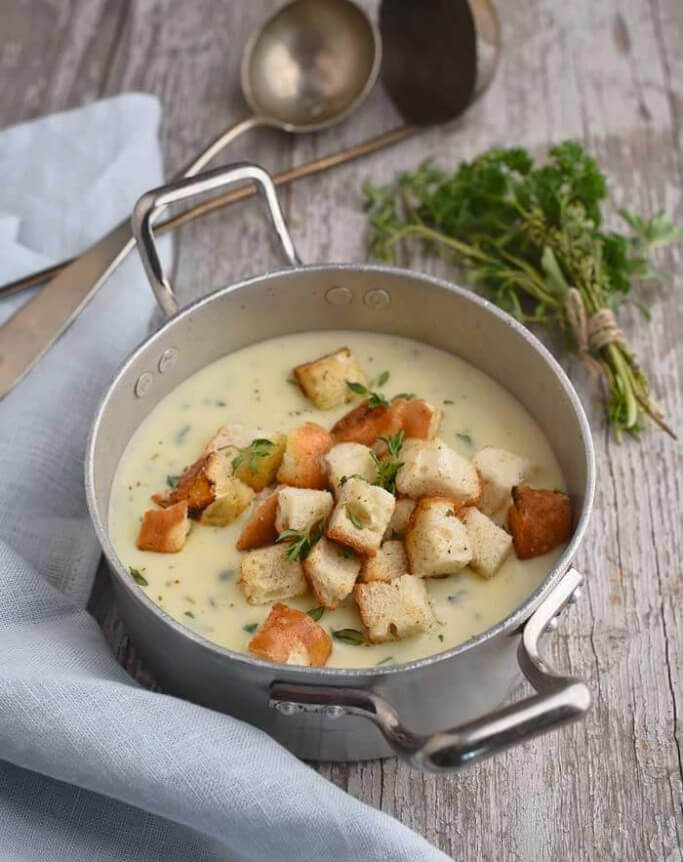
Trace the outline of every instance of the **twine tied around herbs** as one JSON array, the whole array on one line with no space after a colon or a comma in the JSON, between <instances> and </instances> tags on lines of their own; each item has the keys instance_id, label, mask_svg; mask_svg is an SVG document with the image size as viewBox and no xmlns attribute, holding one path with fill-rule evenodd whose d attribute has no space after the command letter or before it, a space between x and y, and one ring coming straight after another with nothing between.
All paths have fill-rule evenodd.
<instances>
[{"instance_id":1,"label":"twine tied around herbs","mask_svg":"<svg viewBox=\"0 0 683 862\"><path fill-rule=\"evenodd\" d=\"M625 337L617 322L613 311L608 308L601 308L589 317L582 295L577 288L572 287L568 289L565 305L568 320L576 341L578 352L580 357L592 372L600 374L602 370L599 363L592 354L613 343L625 345Z\"/></svg>"}]
</instances>

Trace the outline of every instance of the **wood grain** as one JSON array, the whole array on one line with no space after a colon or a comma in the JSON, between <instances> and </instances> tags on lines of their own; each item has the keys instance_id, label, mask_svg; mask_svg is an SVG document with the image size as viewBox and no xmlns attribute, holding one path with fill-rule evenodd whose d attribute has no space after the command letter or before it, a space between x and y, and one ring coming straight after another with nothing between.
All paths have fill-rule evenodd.
<instances>
[{"instance_id":1,"label":"wood grain","mask_svg":"<svg viewBox=\"0 0 683 862\"><path fill-rule=\"evenodd\" d=\"M619 446L607 435L591 383L574 361L565 363L588 407L595 434L599 471L595 515L577 562L589 580L586 597L565 618L550 648L554 664L588 680L596 701L586 722L528 744L451 778L420 775L393 761L318 766L330 780L409 825L458 860L664 860L683 861L683 728L682 522L683 476L680 445L657 433ZM581 138L608 170L615 201L649 213L664 206L683 222L683 5L677 0L573 0L512 0L500 4L506 48L499 74L486 99L450 127L430 130L386 153L286 189L282 200L302 258L308 262L364 259L364 219L359 207L359 185L366 176L381 179L432 154L448 166L489 146L514 142L536 149L567 137ZM156 92L164 107L163 146L171 172L220 129L247 112L238 90L238 59L247 34L276 4L271 2L79 0L8 2L0 7L0 74L14 85L0 88L0 126L127 89ZM279 264L259 205L252 201L184 228L179 235L176 275L182 299ZM669 290L642 288L642 297L653 309L652 324L645 326L635 310L627 310L622 319L674 427L683 431L682 352L683 310L677 298L683 250L662 253L660 264L674 279ZM275 171L355 142L397 123L398 118L379 87L349 123L322 134L297 138L264 130L235 143L228 157L252 159ZM91 605L121 663L144 684L150 684L114 608L105 574L100 574ZM432 272L447 272L441 264L412 257L411 265Z\"/></svg>"}]
</instances>

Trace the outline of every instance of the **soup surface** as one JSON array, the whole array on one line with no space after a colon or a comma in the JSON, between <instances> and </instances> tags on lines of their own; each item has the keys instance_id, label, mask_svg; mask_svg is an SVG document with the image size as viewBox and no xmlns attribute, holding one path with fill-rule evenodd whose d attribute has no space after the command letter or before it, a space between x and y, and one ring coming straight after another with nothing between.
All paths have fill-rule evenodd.
<instances>
[{"instance_id":1,"label":"soup surface","mask_svg":"<svg viewBox=\"0 0 683 862\"><path fill-rule=\"evenodd\" d=\"M169 615L216 644L246 653L255 625L265 621L271 605L249 606L238 582L242 554L234 548L247 514L223 528L195 524L181 553L165 554L137 550L136 541L144 510L151 508L150 495L161 490L199 456L207 442L221 424L237 422L285 432L309 420L328 428L350 409L350 404L326 411L317 410L291 380L291 368L347 345L365 369L368 379L389 375L381 390L389 397L411 391L444 410L438 437L467 458L486 445L506 448L535 462L533 482L537 487L564 490L564 480L548 441L524 407L501 386L464 361L448 353L405 338L364 332L333 331L290 335L256 344L224 357L194 374L160 402L136 431L123 454L113 483L109 516L111 539L122 564L140 570L148 584L140 588ZM448 649L488 629L515 610L543 580L563 550L558 548L542 556L522 562L512 553L489 581L467 569L451 577L425 579L437 623L430 631L401 640L375 645L346 643L335 639L328 667L370 666L410 661ZM334 610L326 610L319 623L329 630L363 629L351 596ZM288 605L306 611L320 604L310 595L285 601Z\"/></svg>"}]
</instances>

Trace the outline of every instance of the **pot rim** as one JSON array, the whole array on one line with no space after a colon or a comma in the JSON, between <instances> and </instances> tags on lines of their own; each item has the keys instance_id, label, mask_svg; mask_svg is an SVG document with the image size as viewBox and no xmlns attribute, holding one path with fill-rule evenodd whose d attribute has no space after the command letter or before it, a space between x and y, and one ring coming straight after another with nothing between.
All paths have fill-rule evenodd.
<instances>
[{"instance_id":1,"label":"pot rim","mask_svg":"<svg viewBox=\"0 0 683 862\"><path fill-rule=\"evenodd\" d=\"M596 480L595 457L590 427L581 402L568 376L550 352L529 329L488 300L471 290L444 279L399 267L377 264L327 263L280 268L215 290L184 307L164 323L131 352L115 374L97 408L88 438L85 457L85 484L87 504L99 543L107 559L112 573L131 597L181 636L193 641L197 646L217 656L276 673L280 669L290 676L300 676L303 680L312 673L330 683L362 679L366 680L407 671L415 671L451 659L501 635L509 634L523 623L552 589L569 567L586 530L593 504ZM95 496L95 446L108 402L132 363L154 342L195 311L229 294L281 276L313 271L323 272L340 270L394 275L406 278L419 279L473 303L511 327L530 344L556 375L573 408L579 424L586 469L586 483L583 506L572 537L562 555L540 584L519 607L492 627L447 650L402 664L359 668L305 667L278 664L223 647L209 640L172 617L149 598L127 574L109 538L108 527L101 521Z\"/></svg>"}]
</instances>

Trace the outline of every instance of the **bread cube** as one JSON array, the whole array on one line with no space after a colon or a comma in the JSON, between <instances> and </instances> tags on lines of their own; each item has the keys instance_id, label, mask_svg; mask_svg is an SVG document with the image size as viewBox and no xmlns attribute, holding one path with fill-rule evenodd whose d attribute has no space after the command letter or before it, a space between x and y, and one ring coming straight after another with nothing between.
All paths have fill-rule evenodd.
<instances>
[{"instance_id":1,"label":"bread cube","mask_svg":"<svg viewBox=\"0 0 683 862\"><path fill-rule=\"evenodd\" d=\"M334 445L325 456L329 486L336 495L339 489L342 479L354 476L362 478L369 482L375 481L377 473L377 467L373 458L372 451L369 447L355 442L348 442Z\"/></svg>"},{"instance_id":2,"label":"bread cube","mask_svg":"<svg viewBox=\"0 0 683 862\"><path fill-rule=\"evenodd\" d=\"M374 557L368 557L363 562L360 577L361 581L367 583L375 581L390 581L409 572L408 558L402 541L389 540L384 542Z\"/></svg>"},{"instance_id":3,"label":"bread cube","mask_svg":"<svg viewBox=\"0 0 683 862\"><path fill-rule=\"evenodd\" d=\"M326 355L314 361L302 364L294 368L294 375L302 390L320 410L330 409L358 399L358 395L347 385L347 381L359 383L365 386L367 381L362 369L352 353L346 346L333 353Z\"/></svg>"},{"instance_id":4,"label":"bread cube","mask_svg":"<svg viewBox=\"0 0 683 862\"><path fill-rule=\"evenodd\" d=\"M278 493L280 488L264 492L260 497L254 498L252 509L239 537L236 544L237 550L244 551L275 544L278 534L275 524L278 503Z\"/></svg>"},{"instance_id":5,"label":"bread cube","mask_svg":"<svg viewBox=\"0 0 683 862\"><path fill-rule=\"evenodd\" d=\"M379 436L389 436L401 430L401 415L393 405L371 407L365 402L344 416L333 425L331 432L336 443L355 442L371 447Z\"/></svg>"},{"instance_id":6,"label":"bread cube","mask_svg":"<svg viewBox=\"0 0 683 862\"><path fill-rule=\"evenodd\" d=\"M328 491L284 487L279 491L275 526L278 533L288 530L295 530L301 532L305 532L316 523L327 520L334 505L332 494Z\"/></svg>"},{"instance_id":7,"label":"bread cube","mask_svg":"<svg viewBox=\"0 0 683 862\"><path fill-rule=\"evenodd\" d=\"M397 537L403 537L408 528L411 517L416 506L416 502L410 498L405 497L397 500L395 506L394 512L388 526L385 536L386 541Z\"/></svg>"},{"instance_id":8,"label":"bread cube","mask_svg":"<svg viewBox=\"0 0 683 862\"><path fill-rule=\"evenodd\" d=\"M369 640L373 643L381 643L386 641L405 638L428 630L434 620L424 581L411 575L404 575L389 582L378 581L365 584L357 584L354 590L354 597L357 603L361 619L367 630Z\"/></svg>"},{"instance_id":9,"label":"bread cube","mask_svg":"<svg viewBox=\"0 0 683 862\"><path fill-rule=\"evenodd\" d=\"M572 511L570 498L562 492L532 488L528 486L516 486L512 488L513 503L508 512L508 523L511 533L516 554L519 559L529 559L547 553L556 547L568 541L572 532Z\"/></svg>"},{"instance_id":10,"label":"bread cube","mask_svg":"<svg viewBox=\"0 0 683 862\"><path fill-rule=\"evenodd\" d=\"M278 544L273 546L250 551L242 559L239 583L241 584L247 602L252 605L267 604L302 595L307 592L307 585L300 562L287 559L287 545Z\"/></svg>"},{"instance_id":11,"label":"bread cube","mask_svg":"<svg viewBox=\"0 0 683 862\"><path fill-rule=\"evenodd\" d=\"M187 501L189 516L214 526L224 526L234 521L249 504L254 495L253 490L232 475L232 466L224 451L215 451L202 456L184 472L173 489L167 494L153 496L152 500L165 507L183 501Z\"/></svg>"},{"instance_id":12,"label":"bread cube","mask_svg":"<svg viewBox=\"0 0 683 862\"><path fill-rule=\"evenodd\" d=\"M391 407L400 417L401 426L407 438L430 440L435 437L442 418L442 411L438 408L423 399L416 398L412 399L405 399L399 398L392 401Z\"/></svg>"},{"instance_id":13,"label":"bread cube","mask_svg":"<svg viewBox=\"0 0 683 862\"><path fill-rule=\"evenodd\" d=\"M493 447L484 447L474 455L473 462L480 476L482 487L482 492L478 507L485 515L493 515L501 509L505 504L509 504L512 487L519 484L529 478L535 466L529 460L504 449Z\"/></svg>"},{"instance_id":14,"label":"bread cube","mask_svg":"<svg viewBox=\"0 0 683 862\"><path fill-rule=\"evenodd\" d=\"M315 544L303 563L304 573L316 598L325 608L333 609L351 593L360 571L361 563L359 559L354 556L347 556L343 553L345 549L323 537Z\"/></svg>"},{"instance_id":15,"label":"bread cube","mask_svg":"<svg viewBox=\"0 0 683 862\"><path fill-rule=\"evenodd\" d=\"M249 649L253 654L271 661L300 666L323 666L328 659L332 649L332 642L328 633L305 613L282 604L275 604L268 617L249 643Z\"/></svg>"},{"instance_id":16,"label":"bread cube","mask_svg":"<svg viewBox=\"0 0 683 862\"><path fill-rule=\"evenodd\" d=\"M188 501L182 501L163 509L147 510L144 514L137 541L137 548L144 551L153 551L163 553L177 553L183 548L191 526L188 516Z\"/></svg>"},{"instance_id":17,"label":"bread cube","mask_svg":"<svg viewBox=\"0 0 683 862\"><path fill-rule=\"evenodd\" d=\"M486 578L491 578L498 570L512 549L512 537L505 531L484 514L474 507L467 507L462 512L460 517L467 529L472 549L472 558L469 565L472 570Z\"/></svg>"},{"instance_id":18,"label":"bread cube","mask_svg":"<svg viewBox=\"0 0 683 862\"><path fill-rule=\"evenodd\" d=\"M316 423L308 422L287 434L285 453L277 475L278 482L282 484L302 488L325 489L327 484L326 468L322 458L330 449L334 442L329 432Z\"/></svg>"},{"instance_id":19,"label":"bread cube","mask_svg":"<svg viewBox=\"0 0 683 862\"><path fill-rule=\"evenodd\" d=\"M405 546L412 575L423 577L437 577L455 574L468 565L472 559L472 545L467 529L458 516L461 507L457 501L438 497L421 499L413 514L409 528L405 538Z\"/></svg>"},{"instance_id":20,"label":"bread cube","mask_svg":"<svg viewBox=\"0 0 683 862\"><path fill-rule=\"evenodd\" d=\"M476 504L481 494L480 482L476 469L470 461L449 447L440 439L418 442L411 441L404 445L401 454L402 465L396 476L396 489L400 494L417 499L422 497L441 496L454 499L464 504Z\"/></svg>"},{"instance_id":21,"label":"bread cube","mask_svg":"<svg viewBox=\"0 0 683 862\"><path fill-rule=\"evenodd\" d=\"M224 527L236 520L249 505L254 496L254 491L240 480L234 477L227 477L216 485L216 496L213 502L203 510L198 520L202 524L210 526Z\"/></svg>"},{"instance_id":22,"label":"bread cube","mask_svg":"<svg viewBox=\"0 0 683 862\"><path fill-rule=\"evenodd\" d=\"M383 488L372 485L359 478L350 478L339 490L337 504L331 516L327 531L328 538L350 547L361 555L372 556L377 552L396 505L394 496Z\"/></svg>"},{"instance_id":23,"label":"bread cube","mask_svg":"<svg viewBox=\"0 0 683 862\"><path fill-rule=\"evenodd\" d=\"M221 426L205 447L205 453L221 452L231 466L234 475L258 493L273 482L284 453L286 440L285 435L266 431L262 429L237 423Z\"/></svg>"}]
</instances>

